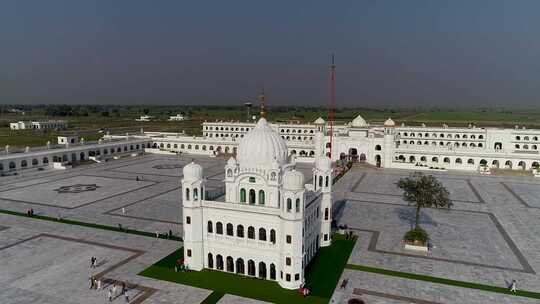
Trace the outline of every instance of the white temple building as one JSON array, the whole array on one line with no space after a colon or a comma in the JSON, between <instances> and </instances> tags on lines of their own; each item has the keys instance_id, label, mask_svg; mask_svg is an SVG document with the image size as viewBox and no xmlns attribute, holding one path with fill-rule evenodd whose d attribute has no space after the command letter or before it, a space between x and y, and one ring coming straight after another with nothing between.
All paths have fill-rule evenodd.
<instances>
[{"instance_id":1,"label":"white temple building","mask_svg":"<svg viewBox=\"0 0 540 304\"><path fill-rule=\"evenodd\" d=\"M320 148L315 153L316 164L313 170L313 184L304 184L304 175L295 169L295 160L290 155L285 141L267 122L265 118L260 118L256 125L248 131L239 143L236 158L231 157L225 166L225 188L226 192L224 201L205 200L205 180L202 166L192 162L184 167L182 183L183 206L184 250L185 264L192 270L212 269L277 281L282 288L293 289L299 288L304 282L304 270L320 247L328 246L332 243L330 234L332 197L332 175L331 161ZM323 134L319 131L314 134L316 140L322 140ZM320 141L319 147L325 145Z\"/></svg>"}]
</instances>

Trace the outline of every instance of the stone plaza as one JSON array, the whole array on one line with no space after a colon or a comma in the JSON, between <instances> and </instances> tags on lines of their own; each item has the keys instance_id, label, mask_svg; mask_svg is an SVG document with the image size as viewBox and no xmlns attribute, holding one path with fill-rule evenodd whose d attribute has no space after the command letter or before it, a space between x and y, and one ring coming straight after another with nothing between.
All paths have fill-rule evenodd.
<instances>
[{"instance_id":1,"label":"stone plaza","mask_svg":"<svg viewBox=\"0 0 540 304\"><path fill-rule=\"evenodd\" d=\"M540 227L540 181L531 177L483 176L475 173L449 172L432 173L448 188L453 204L452 210L423 209L421 225L430 233L432 248L427 254L405 250L401 238L414 222L414 211L402 198L396 182L413 171L362 167L354 167L334 185L334 218L338 225L346 225L359 237L348 263L469 282L505 287L515 278L519 289L540 292ZM89 276L101 277L107 282L117 281L129 283L133 288L128 291L132 303L201 303L212 291L150 279L136 274L179 248L179 242L17 216L0 214L0 297L2 303L106 303L108 285L100 291L89 289ZM171 156L147 154L140 156L81 166L68 170L49 170L24 173L0 180L0 209L23 212L33 208L35 214L164 234L182 235L182 202L180 192L181 169L194 158L204 169L208 191L216 201L222 199L225 159L202 156ZM332 303L345 303L353 297L373 303L538 303L533 299L376 274L345 268L340 280L348 279L349 283L342 289L336 286ZM219 303L254 303L258 301L226 294ZM298 163L297 167L304 175L308 184L312 176L311 165ZM90 256L98 257L98 268L90 268ZM112 303L126 303L122 297L116 297Z\"/></svg>"}]
</instances>

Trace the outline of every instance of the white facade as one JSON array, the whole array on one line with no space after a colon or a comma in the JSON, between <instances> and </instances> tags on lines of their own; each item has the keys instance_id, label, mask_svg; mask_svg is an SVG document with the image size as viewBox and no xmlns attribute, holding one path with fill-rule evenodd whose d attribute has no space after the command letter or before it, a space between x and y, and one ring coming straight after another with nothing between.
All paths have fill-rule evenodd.
<instances>
[{"instance_id":1,"label":"white facade","mask_svg":"<svg viewBox=\"0 0 540 304\"><path fill-rule=\"evenodd\" d=\"M141 115L139 118L135 119L135 121L144 122L152 121L151 120L152 116L145 115Z\"/></svg>"},{"instance_id":2,"label":"white facade","mask_svg":"<svg viewBox=\"0 0 540 304\"><path fill-rule=\"evenodd\" d=\"M382 125L370 125L360 115L351 122L333 127L332 146L328 126L324 120L318 118L313 124L269 124L281 137L286 143L289 154L294 154L298 162L315 162L315 135L318 129L323 132L322 144L323 153L331 156L332 160L350 159L382 167L422 170L451 170L484 171L494 168L518 170L532 170L540 164L540 130L517 128L492 128L433 126L397 126L390 118ZM203 123L203 137L181 136L169 133L158 133L146 134L151 138L153 147L164 150L179 152L211 155L218 153L226 153L235 154L240 140L254 127L254 123L217 121Z\"/></svg>"},{"instance_id":3,"label":"white facade","mask_svg":"<svg viewBox=\"0 0 540 304\"><path fill-rule=\"evenodd\" d=\"M170 116L169 121L182 121L186 119L183 115L179 114L178 114L174 116Z\"/></svg>"},{"instance_id":4,"label":"white facade","mask_svg":"<svg viewBox=\"0 0 540 304\"><path fill-rule=\"evenodd\" d=\"M185 263L190 269L197 270L208 268L277 281L284 288L295 289L301 286L304 281L304 269L315 255L319 247L330 245L331 201L331 161L322 154L317 156L319 166L314 171L314 184L304 185L304 175L295 169L294 156L291 161L286 143L270 126L262 117L255 126L251 126L250 130L240 142L236 158L231 157L225 167L225 199L221 201L213 201L205 199L205 181L202 167L194 163L189 164L184 167L182 184L184 225L184 251ZM321 184L316 183L320 178Z\"/></svg>"},{"instance_id":5,"label":"white facade","mask_svg":"<svg viewBox=\"0 0 540 304\"><path fill-rule=\"evenodd\" d=\"M10 129L14 130L35 129L40 129L38 130L47 129L66 129L68 125L66 121L60 120L51 120L47 121L21 121L13 123L10 123Z\"/></svg>"}]
</instances>

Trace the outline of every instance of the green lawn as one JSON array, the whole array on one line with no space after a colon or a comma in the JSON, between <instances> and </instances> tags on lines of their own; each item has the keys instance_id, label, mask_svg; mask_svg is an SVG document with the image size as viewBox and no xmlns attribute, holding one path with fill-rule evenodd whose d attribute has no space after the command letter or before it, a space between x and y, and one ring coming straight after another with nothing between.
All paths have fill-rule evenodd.
<instances>
[{"instance_id":1,"label":"green lawn","mask_svg":"<svg viewBox=\"0 0 540 304\"><path fill-rule=\"evenodd\" d=\"M313 292L307 299L300 296L297 290L287 290L280 287L276 282L211 270L195 271L187 273L175 273L174 268L175 262L183 257L183 249L178 250L141 272L140 275L157 279L213 290L214 292L206 299L204 303L214 303L225 294L230 294L275 303L328 303L351 253L354 246L355 241L347 240L341 235L335 235L332 246L320 249L320 251L306 270L306 286Z\"/></svg>"}]
</instances>

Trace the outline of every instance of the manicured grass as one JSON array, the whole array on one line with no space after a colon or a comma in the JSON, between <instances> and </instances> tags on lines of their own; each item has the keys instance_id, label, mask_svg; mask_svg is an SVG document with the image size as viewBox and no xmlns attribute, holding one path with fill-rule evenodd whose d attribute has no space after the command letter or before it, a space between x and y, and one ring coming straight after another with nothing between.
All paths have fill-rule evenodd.
<instances>
[{"instance_id":1,"label":"manicured grass","mask_svg":"<svg viewBox=\"0 0 540 304\"><path fill-rule=\"evenodd\" d=\"M98 229L112 231L120 232L137 235L155 238L155 233L131 229L124 228L120 229L119 227L79 221L62 218L60 219L48 216L40 215L36 215L29 217L26 213L8 210L0 209L0 214L6 214L10 215L26 217L32 219L50 221L60 223L80 226ZM181 238L177 236L173 236L169 239L164 232L164 234L160 234L160 238L172 240L177 241L181 241Z\"/></svg>"},{"instance_id":2,"label":"manicured grass","mask_svg":"<svg viewBox=\"0 0 540 304\"><path fill-rule=\"evenodd\" d=\"M175 262L183 258L183 249L179 249L150 267L141 272L140 275L153 278L211 290L215 291L205 300L212 301L221 294L230 294L275 303L328 303L336 286L356 241L346 240L342 235L335 235L332 246L321 249L306 270L306 285L311 291L311 295L306 298L301 297L297 290L289 290L281 288L276 282L223 272L205 269L201 271L183 272L174 272Z\"/></svg>"},{"instance_id":3,"label":"manicured grass","mask_svg":"<svg viewBox=\"0 0 540 304\"><path fill-rule=\"evenodd\" d=\"M346 268L349 269L397 277L428 282L453 286L474 289L504 294L513 295L530 298L540 299L540 293L528 291L519 290L515 293L510 292L509 288L462 281L430 276L396 271L361 265L346 264Z\"/></svg>"}]
</instances>

